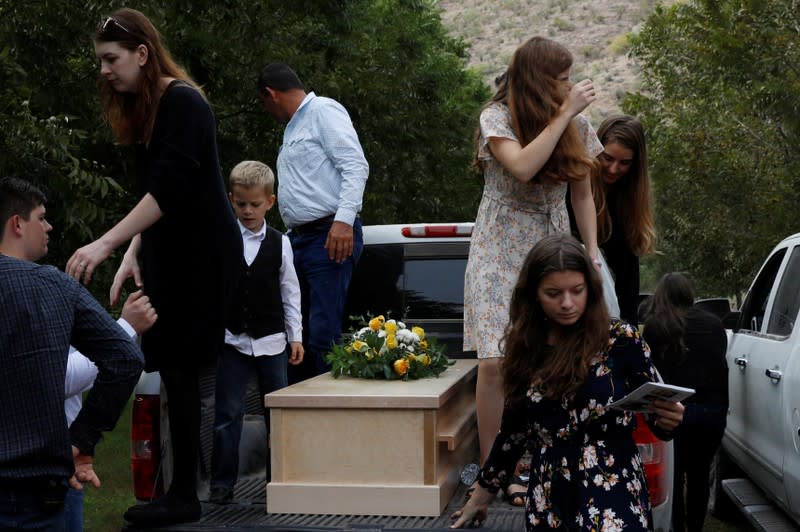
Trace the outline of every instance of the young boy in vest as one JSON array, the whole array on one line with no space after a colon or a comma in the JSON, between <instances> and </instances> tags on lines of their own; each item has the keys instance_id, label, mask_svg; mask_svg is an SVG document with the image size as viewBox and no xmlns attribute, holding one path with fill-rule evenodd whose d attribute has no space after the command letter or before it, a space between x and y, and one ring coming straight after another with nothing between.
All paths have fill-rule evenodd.
<instances>
[{"instance_id":1,"label":"young boy in vest","mask_svg":"<svg viewBox=\"0 0 800 532\"><path fill-rule=\"evenodd\" d=\"M274 205L276 198L273 192L274 176L268 165L255 161L245 161L236 165L231 172L229 197L237 217L243 240L244 254L242 265L244 274L231 309L226 331L224 351L218 359L213 437L212 470L209 502L225 505L233 501L233 488L238 476L239 458L238 454L245 404L246 383L252 371L257 375L261 396L287 386L287 364L299 364L303 358L301 308L301 293L294 266L292 249L288 238L265 223L265 215ZM264 416L269 432L269 412L265 408Z\"/></svg>"}]
</instances>

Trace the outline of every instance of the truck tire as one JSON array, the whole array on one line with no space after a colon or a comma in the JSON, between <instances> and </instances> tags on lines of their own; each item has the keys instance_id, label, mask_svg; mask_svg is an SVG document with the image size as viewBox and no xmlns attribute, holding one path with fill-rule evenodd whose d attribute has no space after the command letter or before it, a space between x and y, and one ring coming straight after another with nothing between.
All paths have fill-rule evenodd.
<instances>
[{"instance_id":1,"label":"truck tire","mask_svg":"<svg viewBox=\"0 0 800 532\"><path fill-rule=\"evenodd\" d=\"M730 459L721 447L717 451L711 465L709 476L709 484L710 488L708 508L709 512L715 517L719 519L729 521L740 515L739 510L735 504L725 492L722 486L722 481L731 478L738 478L742 474L738 467Z\"/></svg>"}]
</instances>

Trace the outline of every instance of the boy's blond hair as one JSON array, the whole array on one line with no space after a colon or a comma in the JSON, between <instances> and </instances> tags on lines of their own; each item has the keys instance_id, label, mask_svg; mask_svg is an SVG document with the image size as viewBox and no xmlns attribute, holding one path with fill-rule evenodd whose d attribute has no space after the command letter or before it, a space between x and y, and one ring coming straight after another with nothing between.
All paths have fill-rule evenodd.
<instances>
[{"instance_id":1,"label":"boy's blond hair","mask_svg":"<svg viewBox=\"0 0 800 532\"><path fill-rule=\"evenodd\" d=\"M238 163L231 171L229 179L229 184L232 192L234 186L239 186L244 188L248 188L260 186L264 187L266 194L272 194L274 187L274 175L269 166L259 161L252 161L249 160Z\"/></svg>"}]
</instances>

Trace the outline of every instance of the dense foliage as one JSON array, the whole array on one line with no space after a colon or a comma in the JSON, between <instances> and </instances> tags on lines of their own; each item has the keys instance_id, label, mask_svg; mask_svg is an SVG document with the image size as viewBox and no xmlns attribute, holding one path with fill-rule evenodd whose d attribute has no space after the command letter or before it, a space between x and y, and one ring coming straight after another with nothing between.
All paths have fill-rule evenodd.
<instances>
[{"instance_id":1,"label":"dense foliage","mask_svg":"<svg viewBox=\"0 0 800 532\"><path fill-rule=\"evenodd\" d=\"M645 93L627 98L624 110L642 117L648 130L651 174L655 182L661 270L681 270L690 272L698 289L707 295L732 295L744 291L768 252L782 238L800 230L797 209L800 192L800 5L797 0L772 0L768 3L746 0L697 0L657 9L633 42L633 52L641 63Z\"/></svg>"},{"instance_id":2,"label":"dense foliage","mask_svg":"<svg viewBox=\"0 0 800 532\"><path fill-rule=\"evenodd\" d=\"M488 91L477 74L466 69L465 44L446 35L432 0L309 0L301 2L230 0L145 0L129 4L149 15L161 32L171 52L205 88L218 120L218 139L223 175L240 159L259 159L274 167L283 130L259 106L254 85L261 65L272 60L292 64L309 90L338 100L350 111L371 168L362 215L365 223L473 220L482 182L470 170L473 133L480 104L488 98ZM0 1L0 175L16 174L44 185L49 195L48 216L54 227L48 261L61 267L76 248L103 233L137 200L131 148L116 146L102 120L95 86L98 71L90 37L98 20L120 6L109 1L37 0L30 2ZM101 269L94 288L103 293L119 260L111 259ZM271 224L281 226L277 209L269 215Z\"/></svg>"}]
</instances>

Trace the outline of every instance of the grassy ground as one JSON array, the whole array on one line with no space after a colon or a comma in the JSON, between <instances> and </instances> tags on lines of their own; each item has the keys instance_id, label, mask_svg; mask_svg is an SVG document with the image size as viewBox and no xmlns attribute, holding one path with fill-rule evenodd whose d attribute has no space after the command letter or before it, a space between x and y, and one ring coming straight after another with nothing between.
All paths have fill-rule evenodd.
<instances>
[{"instance_id":1,"label":"grassy ground","mask_svg":"<svg viewBox=\"0 0 800 532\"><path fill-rule=\"evenodd\" d=\"M106 434L103 441L98 445L95 458L95 468L101 480L101 486L98 490L90 486L86 488L84 504L84 522L86 532L103 532L120 530L123 524L122 516L126 509L136 502L132 494L132 486L130 466L130 418L132 401L129 402L114 431Z\"/></svg>"}]
</instances>

